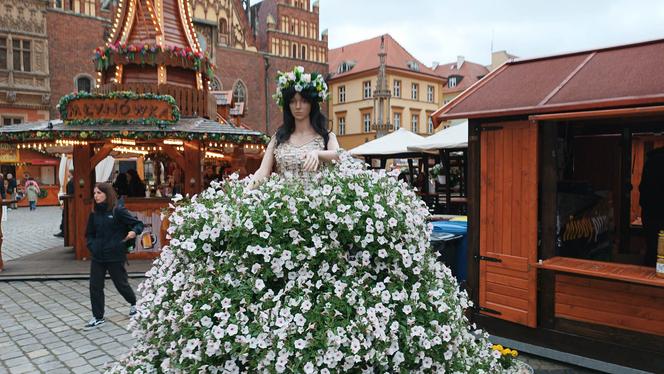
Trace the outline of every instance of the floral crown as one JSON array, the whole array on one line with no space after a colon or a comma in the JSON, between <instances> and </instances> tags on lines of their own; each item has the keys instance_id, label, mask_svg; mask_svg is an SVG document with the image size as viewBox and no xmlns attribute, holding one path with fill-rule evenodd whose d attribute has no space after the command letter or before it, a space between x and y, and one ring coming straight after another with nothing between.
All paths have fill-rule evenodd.
<instances>
[{"instance_id":1,"label":"floral crown","mask_svg":"<svg viewBox=\"0 0 664 374\"><path fill-rule=\"evenodd\" d=\"M280 107L284 107L283 91L292 87L298 92L308 91L312 93L316 93L316 99L319 101L325 101L328 97L328 87L324 80L322 75L317 73L304 73L304 67L300 66L296 66L292 72L283 72L279 71L277 75L277 89L273 97Z\"/></svg>"}]
</instances>

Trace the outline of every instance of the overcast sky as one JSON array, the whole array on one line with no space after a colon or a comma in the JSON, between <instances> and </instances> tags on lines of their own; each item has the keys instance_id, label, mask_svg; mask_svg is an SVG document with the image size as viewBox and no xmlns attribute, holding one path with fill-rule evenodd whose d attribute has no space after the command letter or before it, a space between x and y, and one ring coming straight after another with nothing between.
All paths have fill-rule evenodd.
<instances>
[{"instance_id":1,"label":"overcast sky","mask_svg":"<svg viewBox=\"0 0 664 374\"><path fill-rule=\"evenodd\" d=\"M467 60L489 65L492 41L494 51L505 50L520 57L532 57L660 38L664 38L664 0L456 0L320 0L320 30L329 29L329 49L334 48L387 33L391 34L395 39L420 61L429 66L435 61L442 63L455 61L457 55L464 55Z\"/></svg>"}]
</instances>

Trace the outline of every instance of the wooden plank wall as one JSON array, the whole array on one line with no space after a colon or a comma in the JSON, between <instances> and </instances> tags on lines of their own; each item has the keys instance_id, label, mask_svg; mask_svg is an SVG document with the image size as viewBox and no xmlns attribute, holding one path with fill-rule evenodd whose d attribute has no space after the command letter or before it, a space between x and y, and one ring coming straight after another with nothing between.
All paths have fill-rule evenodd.
<instances>
[{"instance_id":1,"label":"wooden plank wall","mask_svg":"<svg viewBox=\"0 0 664 374\"><path fill-rule=\"evenodd\" d=\"M481 307L487 308L501 313L488 315L533 327L537 325L536 314L537 296L536 269L530 265L537 261L538 177L538 135L537 126L526 121L503 123L485 127L481 133L480 212L480 255L500 259L502 262L480 261L479 303Z\"/></svg>"},{"instance_id":2,"label":"wooden plank wall","mask_svg":"<svg viewBox=\"0 0 664 374\"><path fill-rule=\"evenodd\" d=\"M556 274L555 313L556 318L560 318L608 326L640 332L664 336L664 288L608 280L561 274Z\"/></svg>"}]
</instances>

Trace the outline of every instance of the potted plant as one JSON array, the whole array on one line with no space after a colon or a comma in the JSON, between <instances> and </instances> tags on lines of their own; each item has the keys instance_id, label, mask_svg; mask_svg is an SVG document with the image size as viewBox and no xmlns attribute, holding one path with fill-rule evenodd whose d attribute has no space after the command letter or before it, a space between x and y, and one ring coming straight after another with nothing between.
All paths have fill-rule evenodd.
<instances>
[{"instance_id":1,"label":"potted plant","mask_svg":"<svg viewBox=\"0 0 664 374\"><path fill-rule=\"evenodd\" d=\"M534 372L533 368L525 362L516 359L518 356L518 351L516 350L505 347L499 344L492 346L493 352L493 356L498 359L499 364L510 373L521 374L533 374Z\"/></svg>"},{"instance_id":2,"label":"potted plant","mask_svg":"<svg viewBox=\"0 0 664 374\"><path fill-rule=\"evenodd\" d=\"M432 177L437 179L438 183L443 184L445 183L445 175L441 174L443 169L441 164L435 164L437 165L433 166L430 172Z\"/></svg>"}]
</instances>

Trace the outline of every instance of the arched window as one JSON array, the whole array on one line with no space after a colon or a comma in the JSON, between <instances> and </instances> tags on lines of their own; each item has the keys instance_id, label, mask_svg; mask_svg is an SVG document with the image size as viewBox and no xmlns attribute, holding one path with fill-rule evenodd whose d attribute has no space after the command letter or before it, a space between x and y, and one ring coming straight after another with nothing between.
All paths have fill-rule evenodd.
<instances>
[{"instance_id":1,"label":"arched window","mask_svg":"<svg viewBox=\"0 0 664 374\"><path fill-rule=\"evenodd\" d=\"M228 34L228 24L226 19L224 18L220 18L219 21L219 33L224 34Z\"/></svg>"},{"instance_id":2,"label":"arched window","mask_svg":"<svg viewBox=\"0 0 664 374\"><path fill-rule=\"evenodd\" d=\"M298 45L294 44L292 46L292 56L290 57L295 58L297 58L297 53L298 51L297 46Z\"/></svg>"},{"instance_id":3,"label":"arched window","mask_svg":"<svg viewBox=\"0 0 664 374\"><path fill-rule=\"evenodd\" d=\"M301 54L300 58L304 60L306 59L306 46L302 45L301 50Z\"/></svg>"},{"instance_id":4,"label":"arched window","mask_svg":"<svg viewBox=\"0 0 664 374\"><path fill-rule=\"evenodd\" d=\"M209 83L209 87L210 91L219 91L223 90L223 86L219 79L216 77L214 77Z\"/></svg>"},{"instance_id":5,"label":"arched window","mask_svg":"<svg viewBox=\"0 0 664 374\"><path fill-rule=\"evenodd\" d=\"M235 84L233 90L233 101L236 102L246 102L246 87L244 83L242 81L238 80Z\"/></svg>"},{"instance_id":6,"label":"arched window","mask_svg":"<svg viewBox=\"0 0 664 374\"><path fill-rule=\"evenodd\" d=\"M92 80L89 76L83 75L77 77L75 83L77 92L91 92L92 86Z\"/></svg>"}]
</instances>

